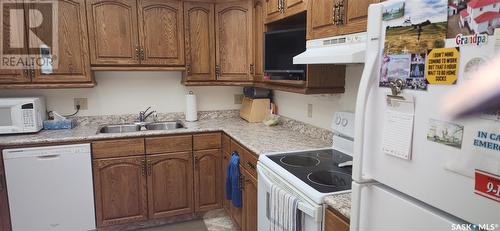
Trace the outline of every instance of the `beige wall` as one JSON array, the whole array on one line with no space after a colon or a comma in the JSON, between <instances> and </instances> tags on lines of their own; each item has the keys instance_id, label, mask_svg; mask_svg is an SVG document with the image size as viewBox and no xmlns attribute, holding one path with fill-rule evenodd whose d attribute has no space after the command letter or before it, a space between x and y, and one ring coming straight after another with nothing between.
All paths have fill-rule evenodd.
<instances>
[{"instance_id":1,"label":"beige wall","mask_svg":"<svg viewBox=\"0 0 500 231\"><path fill-rule=\"evenodd\" d=\"M318 95L305 96L300 94L290 93L275 91L275 101L278 106L278 110L279 114L323 128L330 129L332 118L335 111L349 111L354 112L355 108L355 104L359 82L360 81L364 65L348 65L346 73L346 91L344 94ZM313 104L313 111L311 119L308 117L308 104Z\"/></svg>"},{"instance_id":2,"label":"beige wall","mask_svg":"<svg viewBox=\"0 0 500 231\"><path fill-rule=\"evenodd\" d=\"M185 108L185 95L191 90L197 95L198 105L198 110L208 110L239 109L240 105L234 104L234 94L242 94L242 87L187 87L181 84L181 72L95 72L96 80L98 84L96 87L88 89L51 89L29 90L0 90L0 97L13 96L45 96L47 100L47 106L48 110L54 110L64 114L73 113L73 98L88 98L88 110L81 111L80 115L97 115L130 114L137 113L149 106L159 112L182 112Z\"/></svg>"},{"instance_id":3,"label":"beige wall","mask_svg":"<svg viewBox=\"0 0 500 231\"><path fill-rule=\"evenodd\" d=\"M240 105L234 103L233 94L242 94L242 87L187 87L181 84L181 72L96 72L97 87L89 89L53 89L31 90L0 90L0 97L13 96L46 96L48 110L54 110L64 114L73 113L73 98L88 98L88 110L81 111L80 115L96 115L133 114L143 110L148 106L159 112L183 112L185 107L185 95L191 90L198 96L198 110L210 110L239 109ZM354 111L357 88L362 73L363 65L351 65L347 67L346 86L346 93L342 94L305 96L305 95L275 91L275 100L278 105L279 114L323 128L329 129L334 111ZM308 103L313 105L313 114L310 119L307 115Z\"/></svg>"}]
</instances>

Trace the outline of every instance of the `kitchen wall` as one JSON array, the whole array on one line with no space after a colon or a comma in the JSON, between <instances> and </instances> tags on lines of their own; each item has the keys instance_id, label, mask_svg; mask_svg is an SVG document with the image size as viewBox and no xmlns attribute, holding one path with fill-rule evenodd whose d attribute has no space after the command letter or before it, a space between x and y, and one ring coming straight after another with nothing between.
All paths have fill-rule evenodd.
<instances>
[{"instance_id":1,"label":"kitchen wall","mask_svg":"<svg viewBox=\"0 0 500 231\"><path fill-rule=\"evenodd\" d=\"M234 104L234 94L242 94L242 87L187 87L181 84L181 72L96 72L95 75L98 85L96 87L87 89L50 89L28 90L0 90L0 97L27 96L45 96L47 100L47 106L48 110L54 110L63 114L68 114L73 113L73 98L88 98L88 110L84 110L78 115L102 115L125 114L135 114L149 106L159 112L183 112L185 109L185 96L189 91L193 91L197 95L198 105L198 110L213 110L236 109L240 108L240 104Z\"/></svg>"},{"instance_id":2,"label":"kitchen wall","mask_svg":"<svg viewBox=\"0 0 500 231\"><path fill-rule=\"evenodd\" d=\"M361 77L364 65L348 65L346 72L346 92L343 94L321 95L306 95L276 91L275 94L275 101L278 106L278 110L279 114L323 128L330 129L333 115L335 111L349 111L354 112L358 87ZM312 117L308 117L308 104L312 104Z\"/></svg>"}]
</instances>

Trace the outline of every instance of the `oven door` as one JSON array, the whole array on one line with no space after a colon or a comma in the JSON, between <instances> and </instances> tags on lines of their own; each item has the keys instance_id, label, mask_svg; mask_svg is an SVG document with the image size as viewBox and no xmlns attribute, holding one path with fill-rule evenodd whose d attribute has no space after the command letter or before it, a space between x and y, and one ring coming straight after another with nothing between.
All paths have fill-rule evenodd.
<instances>
[{"instance_id":1,"label":"oven door","mask_svg":"<svg viewBox=\"0 0 500 231\"><path fill-rule=\"evenodd\" d=\"M302 214L302 226L300 230L307 231L321 231L323 227L323 206L316 204L306 197L296 189L273 172L259 162L257 166L258 176L258 230L270 230L270 224L269 218L270 208L270 194L271 186L275 185L291 194L296 196L300 200L298 208Z\"/></svg>"},{"instance_id":2,"label":"oven door","mask_svg":"<svg viewBox=\"0 0 500 231\"><path fill-rule=\"evenodd\" d=\"M21 109L21 105L17 102L12 100L0 100L0 134L7 134L23 132L24 128L24 121L23 114Z\"/></svg>"}]
</instances>

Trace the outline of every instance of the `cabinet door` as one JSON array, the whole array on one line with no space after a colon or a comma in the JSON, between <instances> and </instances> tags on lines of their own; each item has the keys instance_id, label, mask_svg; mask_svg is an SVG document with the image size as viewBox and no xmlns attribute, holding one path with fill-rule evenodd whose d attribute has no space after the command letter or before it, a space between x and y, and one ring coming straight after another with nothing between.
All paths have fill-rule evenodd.
<instances>
[{"instance_id":1,"label":"cabinet door","mask_svg":"<svg viewBox=\"0 0 500 231\"><path fill-rule=\"evenodd\" d=\"M251 81L250 66L253 59L252 36L252 1L239 1L235 2L216 4L216 64L218 68L218 80L227 81Z\"/></svg>"},{"instance_id":2,"label":"cabinet door","mask_svg":"<svg viewBox=\"0 0 500 231\"><path fill-rule=\"evenodd\" d=\"M51 46L52 55L56 58L55 62L57 63L53 68L52 73L41 73L40 69L35 70L35 75L34 82L62 82L66 83L71 82L92 82L91 75L87 32L87 25L85 11L85 4L84 0L58 0L58 43L55 49ZM51 38L51 34L47 34L47 30L42 27L34 28L37 37L46 38ZM29 4L29 9L36 9L43 12L44 9L40 8L38 4Z\"/></svg>"},{"instance_id":3,"label":"cabinet door","mask_svg":"<svg viewBox=\"0 0 500 231\"><path fill-rule=\"evenodd\" d=\"M3 162L3 158L0 158L0 230L5 231L11 230L10 223L9 209L8 204L7 193L4 174Z\"/></svg>"},{"instance_id":4,"label":"cabinet door","mask_svg":"<svg viewBox=\"0 0 500 231\"><path fill-rule=\"evenodd\" d=\"M226 199L226 186L227 170L227 166L230 156L229 156L224 153L223 154L222 164L221 168L222 176L221 182L223 186L222 199L223 203L223 207L229 214L230 212L230 201Z\"/></svg>"},{"instance_id":5,"label":"cabinet door","mask_svg":"<svg viewBox=\"0 0 500 231\"><path fill-rule=\"evenodd\" d=\"M87 15L91 57L91 63L94 65L116 65L139 64L139 46L137 24L137 6L135 0L87 0Z\"/></svg>"},{"instance_id":6,"label":"cabinet door","mask_svg":"<svg viewBox=\"0 0 500 231\"><path fill-rule=\"evenodd\" d=\"M346 220L341 218L338 215L331 211L331 209L326 209L325 216L325 231L349 231L349 224Z\"/></svg>"},{"instance_id":7,"label":"cabinet door","mask_svg":"<svg viewBox=\"0 0 500 231\"><path fill-rule=\"evenodd\" d=\"M215 31L214 22L215 18L214 13L214 3L192 2L184 2L185 35L186 57L186 72L184 73L186 81L206 81L215 80Z\"/></svg>"},{"instance_id":8,"label":"cabinet door","mask_svg":"<svg viewBox=\"0 0 500 231\"><path fill-rule=\"evenodd\" d=\"M281 14L280 10L279 9L281 0L265 0L265 10L266 22L270 22L273 21L278 18Z\"/></svg>"},{"instance_id":9,"label":"cabinet door","mask_svg":"<svg viewBox=\"0 0 500 231\"><path fill-rule=\"evenodd\" d=\"M238 208L233 205L232 202L228 202L230 203L229 208L230 206L230 213L233 219L238 227L241 228L243 227L243 221L242 212L243 214L242 208ZM239 169L240 174L243 174L243 169L240 164Z\"/></svg>"},{"instance_id":10,"label":"cabinet door","mask_svg":"<svg viewBox=\"0 0 500 231\"><path fill-rule=\"evenodd\" d=\"M298 13L303 12L307 10L307 1L305 0L284 0L285 8L285 17L286 17L297 14Z\"/></svg>"},{"instance_id":11,"label":"cabinet door","mask_svg":"<svg viewBox=\"0 0 500 231\"><path fill-rule=\"evenodd\" d=\"M339 0L312 0L309 5L309 9L307 17L307 21L308 39L313 39L325 37L329 36L333 36L337 33L337 28L334 24L333 15L334 17L334 5Z\"/></svg>"},{"instance_id":12,"label":"cabinet door","mask_svg":"<svg viewBox=\"0 0 500 231\"><path fill-rule=\"evenodd\" d=\"M344 34L360 32L367 30L367 25L368 9L369 5L374 3L378 3L381 1L379 0L344 0L347 5L347 9L345 12L346 18L346 22L345 26L341 27L341 33Z\"/></svg>"},{"instance_id":13,"label":"cabinet door","mask_svg":"<svg viewBox=\"0 0 500 231\"><path fill-rule=\"evenodd\" d=\"M243 222L242 231L257 231L257 180L250 174L246 171L243 171L244 176L243 197Z\"/></svg>"},{"instance_id":14,"label":"cabinet door","mask_svg":"<svg viewBox=\"0 0 500 231\"><path fill-rule=\"evenodd\" d=\"M93 160L94 183L96 212L97 226L100 227L111 225L127 223L137 221L142 221L147 219L147 199L146 176L144 161L144 157L140 156L138 157L116 158Z\"/></svg>"},{"instance_id":15,"label":"cabinet door","mask_svg":"<svg viewBox=\"0 0 500 231\"><path fill-rule=\"evenodd\" d=\"M139 10L138 15L139 35L141 42L141 64L176 66L184 65L184 39L182 2L179 0L138 0L138 6Z\"/></svg>"},{"instance_id":16,"label":"cabinet door","mask_svg":"<svg viewBox=\"0 0 500 231\"><path fill-rule=\"evenodd\" d=\"M253 79L258 81L262 80L264 73L263 58L264 26L264 3L262 3L266 0L254 0L253 11L254 16L253 17L253 43L254 51L253 72Z\"/></svg>"},{"instance_id":17,"label":"cabinet door","mask_svg":"<svg viewBox=\"0 0 500 231\"><path fill-rule=\"evenodd\" d=\"M24 8L23 4L17 3L7 4L3 5L3 9L4 13L2 15L4 21L8 21L13 20L13 25L9 27L9 24L4 23L2 26L3 34L3 38L11 38L9 39L2 39L2 41L3 53L9 55L17 55L28 54L28 45L26 37L23 29L25 26L25 22L24 18L11 17L5 12L10 12L10 8L20 9ZM0 84L7 83L5 84L16 83L26 83L32 81L27 70L17 69L17 66L7 66L10 68L4 69L0 69Z\"/></svg>"},{"instance_id":18,"label":"cabinet door","mask_svg":"<svg viewBox=\"0 0 500 231\"><path fill-rule=\"evenodd\" d=\"M148 172L147 183L148 181L148 207L150 219L157 218L171 217L172 216L192 213L194 211L193 194L193 177L192 152L178 152L180 153L160 154L147 156Z\"/></svg>"},{"instance_id":19,"label":"cabinet door","mask_svg":"<svg viewBox=\"0 0 500 231\"><path fill-rule=\"evenodd\" d=\"M198 212L221 208L221 188L222 190L221 181L221 152L220 148L215 150L196 151L194 154L195 162L195 181L194 185L195 191L195 211Z\"/></svg>"}]
</instances>

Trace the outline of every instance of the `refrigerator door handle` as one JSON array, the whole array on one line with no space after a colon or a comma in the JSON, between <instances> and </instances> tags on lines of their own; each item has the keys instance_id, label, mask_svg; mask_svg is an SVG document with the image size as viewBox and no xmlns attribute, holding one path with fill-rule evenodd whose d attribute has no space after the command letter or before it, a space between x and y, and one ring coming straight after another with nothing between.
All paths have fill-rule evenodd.
<instances>
[{"instance_id":1,"label":"refrigerator door handle","mask_svg":"<svg viewBox=\"0 0 500 231\"><path fill-rule=\"evenodd\" d=\"M372 4L369 6L368 15L369 15L367 33L367 48L365 61L365 65L359 87L356 104L354 144L354 151L353 162L354 162L352 174L354 180L358 182L368 182L372 179L362 175L363 163L363 151L364 135L365 119L366 105L369 94L369 88L374 80L373 76L376 76L377 64L380 57L381 32L382 22L382 15L383 3L378 4Z\"/></svg>"}]
</instances>

